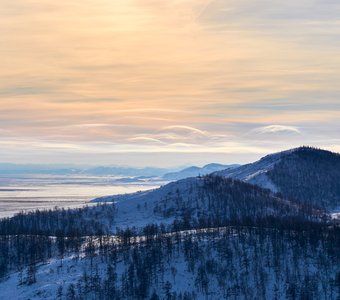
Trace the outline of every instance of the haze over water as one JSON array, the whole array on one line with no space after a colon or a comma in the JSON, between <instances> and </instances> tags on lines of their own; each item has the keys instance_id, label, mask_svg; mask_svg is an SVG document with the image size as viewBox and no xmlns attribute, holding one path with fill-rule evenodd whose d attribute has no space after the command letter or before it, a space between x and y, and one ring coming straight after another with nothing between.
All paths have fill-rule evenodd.
<instances>
[{"instance_id":1,"label":"haze over water","mask_svg":"<svg viewBox=\"0 0 340 300\"><path fill-rule=\"evenodd\" d=\"M11 216L23 210L47 209L51 209L55 207L80 207L86 205L93 205L89 201L95 198L108 195L130 193L142 190L150 189L158 187L157 183L151 182L139 183L141 182L121 183L114 182L116 177L107 176L103 177L87 176L35 176L37 177L4 178L0 178L0 218Z\"/></svg>"}]
</instances>

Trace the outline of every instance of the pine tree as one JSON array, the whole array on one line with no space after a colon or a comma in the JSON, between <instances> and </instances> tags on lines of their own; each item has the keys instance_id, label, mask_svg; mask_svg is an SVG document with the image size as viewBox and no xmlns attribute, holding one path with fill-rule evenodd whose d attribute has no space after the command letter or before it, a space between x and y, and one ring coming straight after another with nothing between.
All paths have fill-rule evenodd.
<instances>
[{"instance_id":1,"label":"pine tree","mask_svg":"<svg viewBox=\"0 0 340 300\"><path fill-rule=\"evenodd\" d=\"M155 290L154 290L150 298L150 300L159 300L160 299Z\"/></svg>"},{"instance_id":2,"label":"pine tree","mask_svg":"<svg viewBox=\"0 0 340 300\"><path fill-rule=\"evenodd\" d=\"M68 300L75 300L76 298L76 293L74 284L70 284L67 290L67 295L66 293L67 299Z\"/></svg>"},{"instance_id":3,"label":"pine tree","mask_svg":"<svg viewBox=\"0 0 340 300\"><path fill-rule=\"evenodd\" d=\"M63 295L63 289L62 285L59 285L58 290L57 288L56 298L59 300L61 300Z\"/></svg>"}]
</instances>

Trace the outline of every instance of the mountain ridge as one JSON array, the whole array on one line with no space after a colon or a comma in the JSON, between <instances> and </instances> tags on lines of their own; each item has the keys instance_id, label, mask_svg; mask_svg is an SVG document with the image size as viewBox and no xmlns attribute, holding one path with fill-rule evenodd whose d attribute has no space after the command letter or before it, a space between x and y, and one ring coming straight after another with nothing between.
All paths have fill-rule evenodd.
<instances>
[{"instance_id":1,"label":"mountain ridge","mask_svg":"<svg viewBox=\"0 0 340 300\"><path fill-rule=\"evenodd\" d=\"M340 177L340 154L329 151L307 146L300 147L268 155L253 163L247 164L231 170L224 170L213 173L218 176L229 177L240 180L269 189L274 192L279 192L286 198L291 198L296 200L314 205L330 210L340 206L340 184L337 179Z\"/></svg>"},{"instance_id":2,"label":"mountain ridge","mask_svg":"<svg viewBox=\"0 0 340 300\"><path fill-rule=\"evenodd\" d=\"M237 164L235 164L227 165L215 163L209 163L209 164L202 166L204 167L191 166L176 172L170 172L163 175L162 178L165 180L178 180L190 177L203 176L208 174L214 172L222 170L235 168L241 166Z\"/></svg>"}]
</instances>

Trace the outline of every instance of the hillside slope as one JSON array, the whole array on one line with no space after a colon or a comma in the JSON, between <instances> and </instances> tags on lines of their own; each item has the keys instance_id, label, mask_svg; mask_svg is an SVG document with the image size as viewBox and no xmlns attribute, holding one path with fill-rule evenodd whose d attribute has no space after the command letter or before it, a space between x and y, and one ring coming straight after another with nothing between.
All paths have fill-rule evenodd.
<instances>
[{"instance_id":1,"label":"hillside slope","mask_svg":"<svg viewBox=\"0 0 340 300\"><path fill-rule=\"evenodd\" d=\"M279 223L290 218L290 222L297 220L319 220L323 218L323 213L310 207L301 205L299 203L280 198L272 192L253 185L229 178L211 176L190 178L170 183L158 189L130 194L105 197L93 200L100 203L106 202L102 205L73 210L58 210L40 211L29 213L22 213L12 218L0 220L0 234L41 234L75 236L106 234L111 234L117 232L117 228L123 229L129 227L141 228L149 224L164 224L168 226L174 226L178 229L184 229L223 226L233 224L261 225L265 224L274 225L274 221Z\"/></svg>"},{"instance_id":2,"label":"hillside slope","mask_svg":"<svg viewBox=\"0 0 340 300\"><path fill-rule=\"evenodd\" d=\"M234 178L272 190L274 192L280 192L284 198L296 199L301 202L306 203L320 207L330 211L340 207L340 154L308 147L298 148L266 156L256 162L242 166L236 169L220 171L213 174L221 176Z\"/></svg>"},{"instance_id":3,"label":"hillside slope","mask_svg":"<svg viewBox=\"0 0 340 300\"><path fill-rule=\"evenodd\" d=\"M103 197L93 200L99 202L115 202L116 212L114 222L116 226L140 226L147 223L171 222L175 220L196 224L200 222L220 222L213 225L220 225L230 221L243 222L245 219L254 221L270 217L284 218L287 217L318 218L320 216L318 211L302 206L295 202L291 202L280 198L268 190L236 180L211 175L202 177L189 178L168 184L160 188L154 190L125 195Z\"/></svg>"},{"instance_id":4,"label":"hillside slope","mask_svg":"<svg viewBox=\"0 0 340 300\"><path fill-rule=\"evenodd\" d=\"M63 299L102 299L106 300L135 299L170 299L175 300L206 299L337 299L340 295L340 247L339 232L328 229L324 232L292 231L285 231L250 228L227 227L214 230L180 232L170 235L159 235L154 239L150 239L146 242L140 242L138 237L133 238L139 242L118 244L115 237L89 238L77 247L76 241L66 241L65 248L57 247L63 240L56 242L50 237L51 250L45 249L46 256L34 264L26 266L19 261L17 270L0 280L0 299ZM1 241L0 245L13 245L13 243ZM29 263L33 259L29 255Z\"/></svg>"}]
</instances>

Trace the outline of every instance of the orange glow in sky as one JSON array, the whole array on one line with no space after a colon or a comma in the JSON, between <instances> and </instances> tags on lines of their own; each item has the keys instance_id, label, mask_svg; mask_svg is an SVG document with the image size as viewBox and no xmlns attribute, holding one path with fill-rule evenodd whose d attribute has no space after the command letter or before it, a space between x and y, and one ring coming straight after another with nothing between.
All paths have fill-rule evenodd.
<instances>
[{"instance_id":1,"label":"orange glow in sky","mask_svg":"<svg viewBox=\"0 0 340 300\"><path fill-rule=\"evenodd\" d=\"M3 161L52 163L61 162L173 166L184 163L231 162L245 162L269 152L306 144L340 151L340 1L304 0L299 1L201 0L80 0L12 0L1 3L0 14L0 154Z\"/></svg>"}]
</instances>

